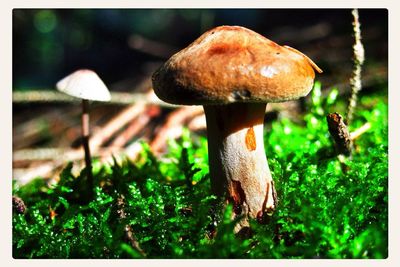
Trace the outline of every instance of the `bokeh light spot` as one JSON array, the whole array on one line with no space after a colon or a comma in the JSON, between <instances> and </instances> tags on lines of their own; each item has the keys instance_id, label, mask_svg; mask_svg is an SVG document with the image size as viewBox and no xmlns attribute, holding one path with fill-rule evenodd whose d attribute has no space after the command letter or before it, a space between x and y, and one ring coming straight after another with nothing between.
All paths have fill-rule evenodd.
<instances>
[{"instance_id":1,"label":"bokeh light spot","mask_svg":"<svg viewBox=\"0 0 400 267\"><path fill-rule=\"evenodd\" d=\"M57 25L57 17L53 11L49 10L42 10L38 12L37 12L34 17L34 25L37 30L42 33L47 33L53 31Z\"/></svg>"}]
</instances>

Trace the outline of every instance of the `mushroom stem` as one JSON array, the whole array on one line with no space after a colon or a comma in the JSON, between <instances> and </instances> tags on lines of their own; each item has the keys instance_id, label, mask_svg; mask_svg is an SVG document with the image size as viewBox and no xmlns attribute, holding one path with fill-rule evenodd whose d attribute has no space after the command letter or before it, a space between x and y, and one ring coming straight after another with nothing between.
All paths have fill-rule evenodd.
<instances>
[{"instance_id":1,"label":"mushroom stem","mask_svg":"<svg viewBox=\"0 0 400 267\"><path fill-rule=\"evenodd\" d=\"M235 232L239 232L242 228L247 227L249 218L254 218L259 221L263 221L264 215L274 209L276 205L276 194L268 164L264 148L263 135L263 126L266 104L260 103L236 103L227 105L212 105L204 106L206 116L208 141L209 159L211 182L212 189L217 196L226 197L227 202L233 204L234 208L234 216L239 216L244 215L242 219L235 228Z\"/></svg>"},{"instance_id":2,"label":"mushroom stem","mask_svg":"<svg viewBox=\"0 0 400 267\"><path fill-rule=\"evenodd\" d=\"M89 122L89 101L83 98L82 103L82 140L85 156L85 161L87 172L87 178L88 186L92 191L93 189L93 179L92 168L90 151L89 144L89 137L90 133Z\"/></svg>"}]
</instances>

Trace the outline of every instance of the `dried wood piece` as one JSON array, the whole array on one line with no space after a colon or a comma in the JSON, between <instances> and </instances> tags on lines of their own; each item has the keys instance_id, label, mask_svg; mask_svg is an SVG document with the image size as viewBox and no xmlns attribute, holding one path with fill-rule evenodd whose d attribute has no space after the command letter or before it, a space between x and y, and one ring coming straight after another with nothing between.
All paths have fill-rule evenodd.
<instances>
[{"instance_id":1,"label":"dried wood piece","mask_svg":"<svg viewBox=\"0 0 400 267\"><path fill-rule=\"evenodd\" d=\"M124 228L125 233L125 237L130 244L131 244L132 248L139 252L143 257L147 256L140 246L134 234L132 227L128 224L126 224ZM121 221L126 218L125 207L125 199L124 195L121 194L119 198L117 200L117 206L118 208L117 213L119 217L120 222Z\"/></svg>"},{"instance_id":2,"label":"dried wood piece","mask_svg":"<svg viewBox=\"0 0 400 267\"><path fill-rule=\"evenodd\" d=\"M335 113L331 113L327 115L327 119L328 127L330 133L335 142L335 146L338 154L342 154L347 156L351 155L353 147L353 141L371 128L371 124L368 122L353 132L349 133L348 127L345 123L342 116L336 112Z\"/></svg>"},{"instance_id":3,"label":"dried wood piece","mask_svg":"<svg viewBox=\"0 0 400 267\"><path fill-rule=\"evenodd\" d=\"M207 128L206 125L206 118L204 113L193 118L188 124L188 129L191 131L195 131L204 130Z\"/></svg>"},{"instance_id":4,"label":"dried wood piece","mask_svg":"<svg viewBox=\"0 0 400 267\"><path fill-rule=\"evenodd\" d=\"M350 124L352 120L354 111L357 104L358 93L362 88L362 83L361 74L362 68L365 58L365 54L363 45L361 39L361 32L360 27L358 10L353 8L352 13L354 19L353 23L353 27L355 42L353 46L353 63L354 63L352 76L350 80L351 90L351 95L347 110L347 124Z\"/></svg>"},{"instance_id":5,"label":"dried wood piece","mask_svg":"<svg viewBox=\"0 0 400 267\"><path fill-rule=\"evenodd\" d=\"M53 163L55 162L48 162L38 166L27 170L23 172L19 169L18 171L14 170L13 177L20 185L24 185L28 183L34 179L38 177L44 177L48 176L48 174L52 172L56 169L62 165L61 162Z\"/></svg>"},{"instance_id":6,"label":"dried wood piece","mask_svg":"<svg viewBox=\"0 0 400 267\"><path fill-rule=\"evenodd\" d=\"M164 125L159 129L157 134L153 140L150 144L151 149L155 154L159 154L165 146L168 139L174 139L182 135L182 125L188 120L198 115L203 113L203 106L184 106L174 111L169 114Z\"/></svg>"},{"instance_id":7,"label":"dried wood piece","mask_svg":"<svg viewBox=\"0 0 400 267\"><path fill-rule=\"evenodd\" d=\"M13 103L30 103L34 102L39 103L51 103L60 102L65 103L78 102L79 100L61 93L50 90L32 90L20 92L21 91L13 91ZM145 94L140 93L111 92L111 100L108 102L102 103L102 105L108 105L112 104L125 105L144 101ZM145 101L146 103L151 104L155 104L164 107L169 108L173 108L177 106L170 104L164 102L157 98L150 98Z\"/></svg>"},{"instance_id":8,"label":"dried wood piece","mask_svg":"<svg viewBox=\"0 0 400 267\"><path fill-rule=\"evenodd\" d=\"M339 113L335 112L336 113L331 113L327 115L327 119L328 127L329 131L335 142L335 146L338 153L339 154L350 155L351 153L352 147L352 143L350 138L350 134L348 130L347 126L344 122L343 118Z\"/></svg>"},{"instance_id":9,"label":"dried wood piece","mask_svg":"<svg viewBox=\"0 0 400 267\"><path fill-rule=\"evenodd\" d=\"M39 148L35 149L21 149L13 151L13 162L20 161L31 161L46 160L50 160L61 156L65 153L66 149L58 148Z\"/></svg>"},{"instance_id":10,"label":"dried wood piece","mask_svg":"<svg viewBox=\"0 0 400 267\"><path fill-rule=\"evenodd\" d=\"M350 138L353 142L356 139L371 128L371 124L368 122L364 124L364 125L357 129L353 132L350 133Z\"/></svg>"},{"instance_id":11,"label":"dried wood piece","mask_svg":"<svg viewBox=\"0 0 400 267\"><path fill-rule=\"evenodd\" d=\"M23 149L13 151L13 163L21 161L53 161L58 158L61 158L66 161L71 160L71 155L73 155L72 158L80 159L83 155L83 153L79 151L82 155L76 154L75 155L75 151L81 149L74 149L60 148L49 147L45 148ZM110 153L110 151L115 152L122 151L121 148L112 147L103 148L98 150L94 156L100 156L106 155Z\"/></svg>"},{"instance_id":12,"label":"dried wood piece","mask_svg":"<svg viewBox=\"0 0 400 267\"><path fill-rule=\"evenodd\" d=\"M109 140L112 136L129 122L136 118L145 110L146 106L146 100L151 99L155 97L154 92L151 90L144 95L144 101L141 101L129 106L112 119L104 126L95 133L90 140L90 148L95 151L105 142Z\"/></svg>"},{"instance_id":13,"label":"dried wood piece","mask_svg":"<svg viewBox=\"0 0 400 267\"><path fill-rule=\"evenodd\" d=\"M73 125L73 121L65 117L65 111L53 110L24 121L17 124L13 129L13 148L17 149L31 146L45 139L48 134L55 135L55 136L64 131ZM59 119L63 116L63 120Z\"/></svg>"},{"instance_id":14,"label":"dried wood piece","mask_svg":"<svg viewBox=\"0 0 400 267\"><path fill-rule=\"evenodd\" d=\"M14 172L13 177L18 183L22 185L28 183L34 179L40 177L49 178L56 169L60 168L68 162L71 161L81 160L84 158L84 154L81 148L77 149L66 150L65 149L63 153L62 150L56 151L58 150L53 148L46 151L48 157L53 153L53 160L46 162L23 171L20 169ZM99 156L103 158L109 156L113 153L122 152L122 149L109 147L102 149L98 150L92 155ZM24 151L19 151L17 155L22 155ZM14 157L14 161L18 160ZM24 160L25 160L29 157L25 157ZM32 152L31 150L27 152Z\"/></svg>"},{"instance_id":15,"label":"dried wood piece","mask_svg":"<svg viewBox=\"0 0 400 267\"><path fill-rule=\"evenodd\" d=\"M159 115L160 113L160 108L157 106L151 106L147 107L145 112L139 116L124 130L117 136L111 144L112 147L123 147L136 135L151 121L151 119Z\"/></svg>"}]
</instances>

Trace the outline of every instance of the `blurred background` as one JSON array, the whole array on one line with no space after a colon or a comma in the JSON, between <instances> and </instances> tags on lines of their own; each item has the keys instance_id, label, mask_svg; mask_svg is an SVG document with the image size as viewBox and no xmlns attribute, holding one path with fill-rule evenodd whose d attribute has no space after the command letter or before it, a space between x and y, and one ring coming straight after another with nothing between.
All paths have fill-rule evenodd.
<instances>
[{"instance_id":1,"label":"blurred background","mask_svg":"<svg viewBox=\"0 0 400 267\"><path fill-rule=\"evenodd\" d=\"M323 94L333 87L338 88L340 96L347 99L350 92L349 81L352 71L353 20L350 9L146 9L55 9L51 10L13 9L13 158L14 178L24 183L36 176L52 177L67 160L80 160L83 156L80 146L80 103L56 93L55 82L78 69L87 68L94 70L103 80L113 94L113 100L109 103L91 103L92 150L95 155L106 158L112 153L125 153L133 159L140 149L138 141L147 141L156 155L163 154L167 138L180 138L183 126L200 135L205 135L205 125L201 107L185 107L179 108L160 103L151 91L151 74L173 54L188 45L208 29L221 25L239 25L249 28L282 45L288 45L299 50L311 58L325 72L315 78L322 83ZM359 9L362 35L366 59L363 69L363 95L382 90L387 95L388 28L388 13L386 9ZM266 118L271 121L278 116L287 116L298 120L291 110L303 110L299 101L269 105Z\"/></svg>"}]
</instances>

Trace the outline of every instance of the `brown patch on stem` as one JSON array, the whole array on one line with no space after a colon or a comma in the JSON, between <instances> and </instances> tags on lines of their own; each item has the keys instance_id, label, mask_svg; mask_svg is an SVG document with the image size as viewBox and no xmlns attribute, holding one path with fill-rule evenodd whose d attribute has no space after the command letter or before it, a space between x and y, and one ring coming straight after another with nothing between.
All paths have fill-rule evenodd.
<instances>
[{"instance_id":1,"label":"brown patch on stem","mask_svg":"<svg viewBox=\"0 0 400 267\"><path fill-rule=\"evenodd\" d=\"M240 214L242 210L242 205L245 200L245 193L241 186L241 183L238 181L232 180L231 186L229 188L229 193L230 197L233 201L234 209L234 211L236 214Z\"/></svg>"},{"instance_id":2,"label":"brown patch on stem","mask_svg":"<svg viewBox=\"0 0 400 267\"><path fill-rule=\"evenodd\" d=\"M270 187L270 186L269 182L267 185L266 194L265 198L263 202L262 208L261 210L257 212L257 221L261 224L267 224L269 220L268 215L268 214L273 212L276 206L277 202L277 198L275 188L272 180L271 183L271 187L274 206L268 209L266 207L268 199Z\"/></svg>"},{"instance_id":3,"label":"brown patch on stem","mask_svg":"<svg viewBox=\"0 0 400 267\"><path fill-rule=\"evenodd\" d=\"M250 127L247 131L245 139L246 146L249 151L254 151L256 148L256 142L255 135L253 127Z\"/></svg>"}]
</instances>

